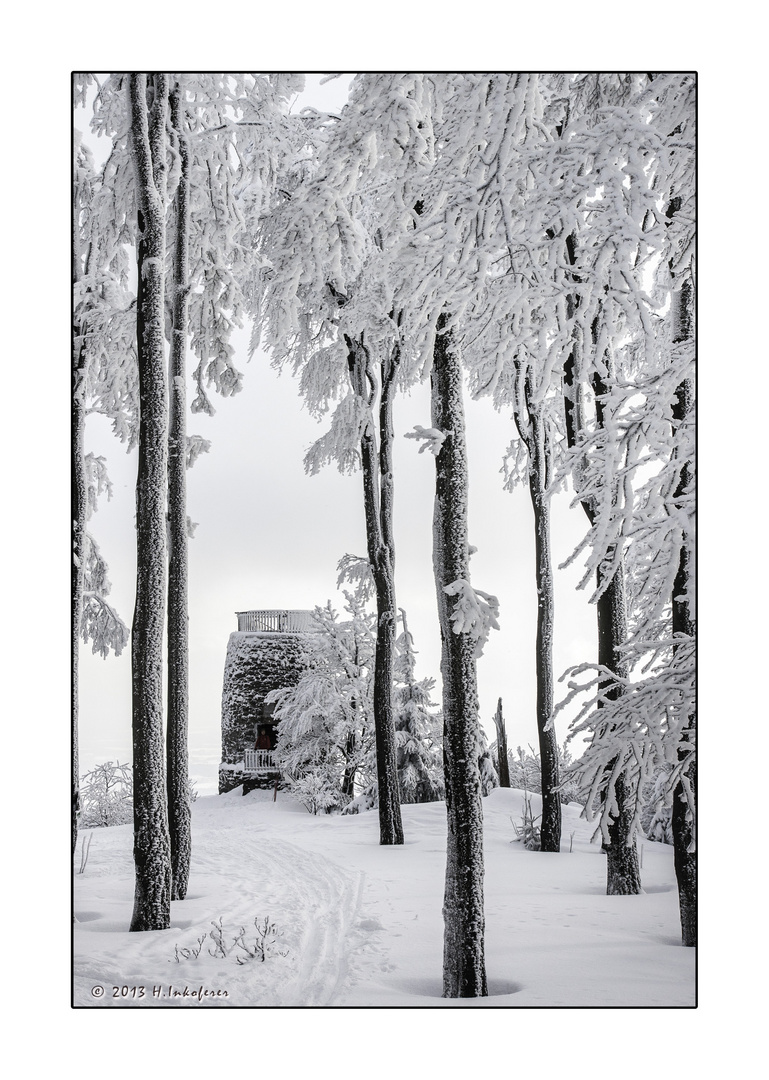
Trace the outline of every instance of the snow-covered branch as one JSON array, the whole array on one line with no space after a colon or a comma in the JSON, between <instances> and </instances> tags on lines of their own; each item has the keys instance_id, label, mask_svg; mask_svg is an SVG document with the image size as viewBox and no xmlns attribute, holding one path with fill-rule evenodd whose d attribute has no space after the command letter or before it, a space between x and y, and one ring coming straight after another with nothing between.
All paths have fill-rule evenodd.
<instances>
[{"instance_id":1,"label":"snow-covered branch","mask_svg":"<svg viewBox=\"0 0 769 1080\"><path fill-rule=\"evenodd\" d=\"M444 587L444 591L447 595L457 597L451 612L452 629L455 634L467 633L475 643L474 655L480 658L492 629L499 630L497 618L499 614L499 602L496 596L474 589L466 579L460 578Z\"/></svg>"},{"instance_id":2,"label":"snow-covered branch","mask_svg":"<svg viewBox=\"0 0 769 1080\"><path fill-rule=\"evenodd\" d=\"M428 450L437 457L447 436L451 434L450 432L443 432L433 428L425 428L420 425L414 425L414 431L405 433L404 437L422 441L422 445L419 448L419 453Z\"/></svg>"}]
</instances>

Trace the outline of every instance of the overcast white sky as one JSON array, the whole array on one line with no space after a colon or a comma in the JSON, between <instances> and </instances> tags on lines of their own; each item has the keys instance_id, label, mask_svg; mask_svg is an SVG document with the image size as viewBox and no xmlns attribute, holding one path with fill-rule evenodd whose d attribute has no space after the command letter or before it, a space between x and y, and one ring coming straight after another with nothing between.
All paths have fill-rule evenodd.
<instances>
[{"instance_id":1,"label":"overcast white sky","mask_svg":"<svg viewBox=\"0 0 769 1080\"><path fill-rule=\"evenodd\" d=\"M253 608L311 608L330 599L340 611L344 598L336 589L336 563L345 553L366 554L361 475L341 476L331 467L315 478L304 475L302 460L307 447L325 431L305 411L290 375L277 376L263 355L248 363L246 329L235 340L237 366L245 372L244 389L232 399L214 399L217 415L189 417L189 430L212 441L211 453L201 456L188 474L188 513L199 526L190 547L190 768L202 793L214 792L220 751L220 714L223 668L228 636L236 627L235 611ZM495 413L488 401L466 402L470 472L470 542L479 549L472 561L473 584L500 597L500 632L493 632L478 666L481 719L491 740L495 736L492 718L498 697L502 696L510 746L536 744L534 652L536 607L532 510L527 490L504 493L499 469L513 430L512 417ZM423 385L395 402L395 511L397 600L406 609L417 652L418 675L436 678L435 700L440 702L440 648L431 558L434 457L403 437L415 424L430 425L429 386ZM114 488L113 500L103 500L90 526L109 565L113 601L130 627L134 598L135 542L133 523L136 458L111 436L108 422L94 416L87 422L86 449L105 456ZM104 660L81 647L80 734L82 772L103 760L131 759L130 649ZM594 659L596 648L595 611L575 588L580 565L556 575L555 677L571 664ZM569 509L565 494L554 500L554 562L562 562L585 532L586 520L580 507ZM339 108L346 92L346 79L309 91L320 108ZM566 719L556 726L560 743L566 737ZM88 122L82 110L76 122L83 130Z\"/></svg>"}]
</instances>

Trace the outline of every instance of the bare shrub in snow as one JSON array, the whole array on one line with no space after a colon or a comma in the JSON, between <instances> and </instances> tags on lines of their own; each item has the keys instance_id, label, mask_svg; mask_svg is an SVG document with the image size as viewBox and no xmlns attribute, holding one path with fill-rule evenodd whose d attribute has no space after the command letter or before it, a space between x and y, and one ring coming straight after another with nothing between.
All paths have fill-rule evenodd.
<instances>
[{"instance_id":1,"label":"bare shrub in snow","mask_svg":"<svg viewBox=\"0 0 769 1080\"><path fill-rule=\"evenodd\" d=\"M260 920L258 916L254 918L255 936L251 939L243 925L231 939L225 937L222 916L217 920L212 920L210 935L205 932L197 937L196 946L180 946L176 943L174 957L169 962L178 962L200 959L205 939L209 936L214 948L207 950L209 955L215 958L235 958L237 965L243 965L252 960L263 962L269 957L276 954L283 957L289 954L287 948L278 948L278 944L284 933L267 916Z\"/></svg>"},{"instance_id":2,"label":"bare shrub in snow","mask_svg":"<svg viewBox=\"0 0 769 1080\"><path fill-rule=\"evenodd\" d=\"M131 823L133 819L133 781L131 765L108 761L96 767L81 777L80 792L81 805L80 816L80 828L98 828Z\"/></svg>"}]
</instances>

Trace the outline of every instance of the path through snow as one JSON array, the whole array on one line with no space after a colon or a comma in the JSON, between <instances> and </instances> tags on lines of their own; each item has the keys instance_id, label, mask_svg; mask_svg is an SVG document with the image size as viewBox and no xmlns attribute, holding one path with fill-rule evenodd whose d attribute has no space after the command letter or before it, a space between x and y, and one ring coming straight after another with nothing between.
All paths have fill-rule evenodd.
<instances>
[{"instance_id":1,"label":"path through snow","mask_svg":"<svg viewBox=\"0 0 769 1080\"><path fill-rule=\"evenodd\" d=\"M442 917L446 816L444 803L403 807L405 845L380 847L376 812L347 817L310 815L282 791L274 804L271 793L255 791L243 798L239 791L198 799L193 808L193 860L188 899L172 903L172 928L161 932L128 934L133 898L132 832L130 825L95 831L85 874L75 874L75 1004L79 1006L188 1007L277 1006L691 1006L694 1002L694 951L681 947L672 848L645 841L642 897L605 896L605 859L575 804L564 808L564 839L560 856L526 851L513 838L512 818L520 818L522 793L497 789L484 802L486 952L490 997L467 1002L441 999ZM232 942L244 927L246 943L255 939L254 919L273 921L281 935L263 962L247 958ZM212 923L221 920L228 956L212 955ZM195 949L200 955L184 958L180 951Z\"/></svg>"}]
</instances>

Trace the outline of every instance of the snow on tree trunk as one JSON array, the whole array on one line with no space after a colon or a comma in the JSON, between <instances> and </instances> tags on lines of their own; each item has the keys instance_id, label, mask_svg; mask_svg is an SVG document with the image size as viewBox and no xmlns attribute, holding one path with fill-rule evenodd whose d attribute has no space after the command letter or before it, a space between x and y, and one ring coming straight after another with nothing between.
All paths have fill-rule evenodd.
<instances>
[{"instance_id":1,"label":"snow on tree trunk","mask_svg":"<svg viewBox=\"0 0 769 1080\"><path fill-rule=\"evenodd\" d=\"M469 552L467 531L468 477L462 397L462 369L443 313L438 320L432 372L432 426L448 434L436 458L436 488L433 531L433 558L441 633L444 729L444 767L448 826L444 913L443 997L479 997L487 994L484 948L483 829L479 759L480 740L476 672L476 643L469 632L455 633L451 615L462 597L446 593L446 587L461 579L469 582Z\"/></svg>"},{"instance_id":2,"label":"snow on tree trunk","mask_svg":"<svg viewBox=\"0 0 769 1080\"><path fill-rule=\"evenodd\" d=\"M356 746L356 734L354 730L351 730L347 737L345 748L345 755L348 763L345 767L341 787L342 793L347 799L353 800L355 793L355 778L357 770L357 766L353 759L355 754Z\"/></svg>"},{"instance_id":3,"label":"snow on tree trunk","mask_svg":"<svg viewBox=\"0 0 769 1080\"><path fill-rule=\"evenodd\" d=\"M613 789L605 792L605 798L612 802L611 818L609 826L609 844L605 846L607 857L607 895L636 895L642 892L638 855L635 837L630 835L634 814L630 803L633 793L629 791L623 773L614 782ZM599 638L598 663L622 678L627 678L627 665L623 659L620 650L627 637L627 621L624 580L624 564L620 560L620 565L598 600L598 632ZM616 700L620 692L617 686L611 685L605 691L607 700ZM600 586L601 578L600 571L598 577Z\"/></svg>"},{"instance_id":4,"label":"snow on tree trunk","mask_svg":"<svg viewBox=\"0 0 769 1080\"><path fill-rule=\"evenodd\" d=\"M168 679L168 710L166 750L168 809L172 875L172 899L184 899L187 891L191 851L191 814L188 757L188 552L186 493L186 351L188 331L188 279L190 158L181 88L177 81L170 96L172 126L178 143L180 175L175 197L175 218L176 228L174 258L172 334L169 367L168 500L169 567L167 633Z\"/></svg>"},{"instance_id":5,"label":"snow on tree trunk","mask_svg":"<svg viewBox=\"0 0 769 1080\"><path fill-rule=\"evenodd\" d=\"M79 742L78 733L79 711L79 655L83 600L84 565L85 561L86 487L86 474L84 450L85 410L85 327L76 322L73 328L72 390L71 491L71 510L73 533L72 575L71 579L72 601L71 609L72 687L72 851L74 856L77 840L77 819L79 800ZM80 280L81 268L79 210L76 193L73 208L72 277L73 287Z\"/></svg>"},{"instance_id":6,"label":"snow on tree trunk","mask_svg":"<svg viewBox=\"0 0 769 1080\"><path fill-rule=\"evenodd\" d=\"M398 845L404 842L397 778L396 741L393 705L393 694L396 624L396 604L394 578L394 544L392 526L393 477L392 468L392 393L394 389L394 360L391 356L383 366L383 382L380 401L380 444L378 461L375 435L369 422L361 436L361 456L368 555L375 586L377 613L377 630L375 654L374 705L380 833L380 845ZM362 341L348 340L348 362L355 392L359 402L367 402L369 395L368 385L373 379L370 356Z\"/></svg>"},{"instance_id":7,"label":"snow on tree trunk","mask_svg":"<svg viewBox=\"0 0 769 1080\"><path fill-rule=\"evenodd\" d=\"M164 290L166 171L165 135L168 91L165 74L150 76L140 73L129 75L129 105L132 158L136 180L138 225L137 344L140 396L140 413L137 486L137 588L132 633L132 718L133 740L135 897L130 931L166 929L170 922L171 869L163 749L162 640L165 608L166 562L167 413L164 342ZM148 108L148 90L154 91Z\"/></svg>"},{"instance_id":8,"label":"snow on tree trunk","mask_svg":"<svg viewBox=\"0 0 769 1080\"><path fill-rule=\"evenodd\" d=\"M696 758L690 749L696 741L696 712L689 715L684 736L686 747L679 749L679 760L690 759L673 793L672 823L675 868L678 886L683 946L694 947L697 943L697 901L696 802L697 771ZM689 604L693 556L690 545L684 542L681 547L677 572L673 585L672 619L672 633L694 638L695 626ZM693 335L693 292L691 280L687 279L674 298L674 341L679 342L689 340ZM694 386L690 378L679 384L673 408L673 421L678 426L687 422L693 409ZM675 496L677 502L691 487L693 482L691 462L683 462Z\"/></svg>"},{"instance_id":9,"label":"snow on tree trunk","mask_svg":"<svg viewBox=\"0 0 769 1080\"><path fill-rule=\"evenodd\" d=\"M603 843L607 857L607 895L634 895L642 892L635 836L630 836L634 814L629 802L632 796L621 774L602 794L610 806L609 843ZM607 584L600 568L596 571L597 587L598 663L620 677L626 677L627 669L620 650L627 640L627 617L624 574L624 561L621 557ZM573 348L564 366L564 411L567 441L570 448L577 446L583 423L580 389L575 385L575 374L580 368L581 335L575 331ZM602 378L595 372L592 380L595 397L596 424L599 429L604 425L603 401L608 389ZM581 498L581 504L591 525L595 523L596 509L592 498ZM615 700L619 695L619 688L615 686L606 691L607 700ZM571 236L567 245L572 263L576 241ZM607 566L615 562L613 548L608 549L606 559ZM571 314L576 310L573 298L567 296L567 305ZM601 737L597 731L593 739ZM611 764L606 771L611 775Z\"/></svg>"},{"instance_id":10,"label":"snow on tree trunk","mask_svg":"<svg viewBox=\"0 0 769 1080\"><path fill-rule=\"evenodd\" d=\"M550 498L548 492L549 472L546 422L537 408L530 406L529 488L534 514L537 603L536 658L536 716L540 756L542 805L541 828L541 851L559 853L562 823L561 800L557 790L559 782L559 752L552 720L553 704L553 662L554 590L550 541Z\"/></svg>"}]
</instances>

